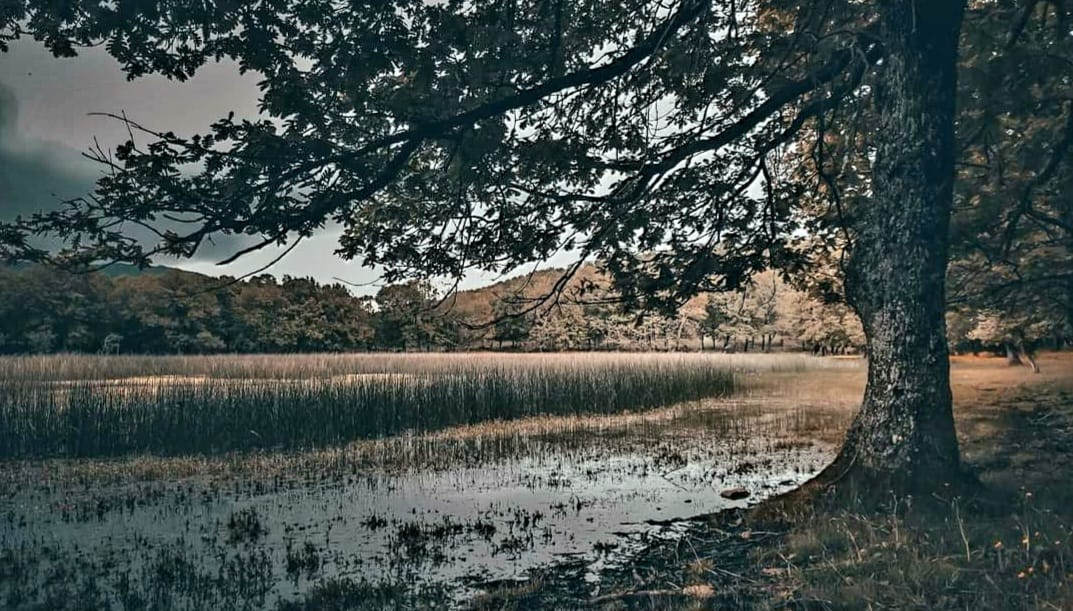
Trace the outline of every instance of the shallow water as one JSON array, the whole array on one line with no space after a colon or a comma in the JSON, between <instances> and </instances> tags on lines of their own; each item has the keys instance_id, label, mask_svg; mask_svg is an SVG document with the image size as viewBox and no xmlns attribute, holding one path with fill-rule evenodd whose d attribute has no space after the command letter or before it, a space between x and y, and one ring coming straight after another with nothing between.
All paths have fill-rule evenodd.
<instances>
[{"instance_id":1,"label":"shallow water","mask_svg":"<svg viewBox=\"0 0 1073 611\"><path fill-rule=\"evenodd\" d=\"M12 487L0 502L0 602L41 600L57 582L93 590L100 599L123 602L143 591L192 608L209 604L255 607L272 605L278 599L295 599L332 577L446 589L456 601L479 591L481 583L523 578L530 570L569 560L588 562L590 579L598 580L600 568L626 561L650 537L673 537L683 531L677 520L746 504L795 486L818 471L831 456L831 448L815 441L779 438L763 411L734 412L687 409L657 424L613 429L584 429L466 441L464 453L447 439L417 441L420 459L357 463L328 472L278 472L240 478L189 477L177 480L111 483L64 481ZM748 500L726 501L719 492L739 485L753 493Z\"/></svg>"}]
</instances>

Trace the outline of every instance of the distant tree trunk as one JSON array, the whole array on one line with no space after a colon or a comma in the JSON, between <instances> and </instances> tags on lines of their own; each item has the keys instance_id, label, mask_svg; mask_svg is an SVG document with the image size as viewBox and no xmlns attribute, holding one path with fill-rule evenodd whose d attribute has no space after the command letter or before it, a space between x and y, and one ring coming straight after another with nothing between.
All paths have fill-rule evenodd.
<instances>
[{"instance_id":1,"label":"distant tree trunk","mask_svg":"<svg viewBox=\"0 0 1073 611\"><path fill-rule=\"evenodd\" d=\"M1009 366L1019 365L1023 365L1029 368L1035 373L1039 373L1040 369L1034 357L1032 349L1027 346L1023 333L1018 333L1016 343L1006 342L1007 362Z\"/></svg>"},{"instance_id":2,"label":"distant tree trunk","mask_svg":"<svg viewBox=\"0 0 1073 611\"><path fill-rule=\"evenodd\" d=\"M1006 342L1005 347L1007 363L1008 366L1019 366L1023 365L1018 351L1011 342Z\"/></svg>"},{"instance_id":3,"label":"distant tree trunk","mask_svg":"<svg viewBox=\"0 0 1073 611\"><path fill-rule=\"evenodd\" d=\"M1029 349L1022 347L1022 358L1028 362L1028 367L1035 373L1040 373L1040 368L1037 362L1034 357L1033 352Z\"/></svg>"},{"instance_id":4,"label":"distant tree trunk","mask_svg":"<svg viewBox=\"0 0 1073 611\"><path fill-rule=\"evenodd\" d=\"M838 459L819 479L831 482L853 482L865 488L888 488L903 492L937 490L960 476L959 454L953 419L945 325L944 285L948 254L948 226L952 206L955 150L954 129L957 50L964 0L888 0L880 2L880 42L886 53L877 70L875 99L880 123L872 179L873 198L852 210L854 237L846 280L847 297L862 319L867 344L868 374L863 404L849 430Z\"/></svg>"}]
</instances>

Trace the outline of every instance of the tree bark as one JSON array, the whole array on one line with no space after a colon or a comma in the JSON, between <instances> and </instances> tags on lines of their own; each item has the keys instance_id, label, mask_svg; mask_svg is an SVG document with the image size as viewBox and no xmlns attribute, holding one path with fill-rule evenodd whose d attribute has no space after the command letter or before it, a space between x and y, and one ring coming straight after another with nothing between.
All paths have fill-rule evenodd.
<instances>
[{"instance_id":1,"label":"tree bark","mask_svg":"<svg viewBox=\"0 0 1073 611\"><path fill-rule=\"evenodd\" d=\"M1023 365L1019 353L1012 343L1006 341L1005 346L1007 365L1012 367L1015 366L1019 366Z\"/></svg>"},{"instance_id":2,"label":"tree bark","mask_svg":"<svg viewBox=\"0 0 1073 611\"><path fill-rule=\"evenodd\" d=\"M869 375L862 405L849 431L839 456L820 481L854 481L867 486L906 492L935 490L960 477L959 454L953 419L944 313L949 220L952 207L955 151L954 128L957 47L964 6L963 0L887 0L880 3L881 41L886 55L878 67L874 98L879 119L872 179L873 198L851 211L853 240L846 276L847 297L861 318L866 336Z\"/></svg>"},{"instance_id":3,"label":"tree bark","mask_svg":"<svg viewBox=\"0 0 1073 611\"><path fill-rule=\"evenodd\" d=\"M1023 359L1028 362L1028 366L1033 372L1037 374L1041 372L1040 368L1031 350L1024 348L1022 348Z\"/></svg>"}]
</instances>

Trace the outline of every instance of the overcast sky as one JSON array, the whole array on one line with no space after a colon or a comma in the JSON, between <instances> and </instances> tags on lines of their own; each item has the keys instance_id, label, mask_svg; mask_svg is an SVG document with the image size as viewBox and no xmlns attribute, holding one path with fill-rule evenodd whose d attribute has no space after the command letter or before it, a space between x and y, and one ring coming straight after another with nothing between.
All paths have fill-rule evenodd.
<instances>
[{"instance_id":1,"label":"overcast sky","mask_svg":"<svg viewBox=\"0 0 1073 611\"><path fill-rule=\"evenodd\" d=\"M10 52L0 54L0 219L56 205L61 200L89 192L99 169L80 155L98 140L106 149L124 141L127 132L114 120L89 114L96 112L126 113L128 117L150 128L185 134L205 131L208 124L232 111L239 117L256 115L257 100L256 76L239 74L233 65L207 65L192 79L182 84L158 77L146 77L129 83L116 62L101 49L87 49L78 58L56 59L34 41L24 40L12 44ZM276 275L312 276L327 283L336 277L357 284L374 282L379 274L354 262L344 261L333 254L339 233L328 231L303 243L269 271ZM214 275L241 275L261 267L278 255L272 252L255 253L225 268L214 264L233 250L234 244L218 243L191 261L163 263ZM462 284L465 289L495 281L496 277L472 275ZM567 254L549 263L563 266L571 260ZM378 287L369 286L354 292L371 293Z\"/></svg>"}]
</instances>

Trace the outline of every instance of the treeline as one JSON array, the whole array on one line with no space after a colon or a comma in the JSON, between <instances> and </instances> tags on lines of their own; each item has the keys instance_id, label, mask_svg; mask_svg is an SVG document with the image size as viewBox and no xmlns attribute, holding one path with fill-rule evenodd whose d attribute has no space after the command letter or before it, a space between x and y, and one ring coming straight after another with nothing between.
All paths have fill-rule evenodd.
<instances>
[{"instance_id":1,"label":"treeline","mask_svg":"<svg viewBox=\"0 0 1073 611\"><path fill-rule=\"evenodd\" d=\"M825 352L845 351L861 345L859 326L844 306L826 306L765 275L753 288L742 293L696 298L684 306L676 317L626 315L610 304L588 304L568 297L555 305L518 315L545 286L551 286L559 272L551 269L525 281L526 291L517 291L518 279L462 294L445 302L427 282L412 282L384 287L373 297L355 297L343 284L325 285L308 278L260 276L239 282L169 268L111 268L107 273L73 274L38 266L0 268L0 354L65 352L174 354L502 349L523 350L696 350L759 351L777 349L807 349ZM590 265L578 282L590 282L599 275Z\"/></svg>"},{"instance_id":2,"label":"treeline","mask_svg":"<svg viewBox=\"0 0 1073 611\"><path fill-rule=\"evenodd\" d=\"M0 270L0 353L94 352L109 353L194 353L331 351L365 349L373 347L372 312L367 301L355 298L342 286L323 286L309 279L285 278L281 283L266 275L239 282L171 269L152 269L138 274L71 274L41 267Z\"/></svg>"},{"instance_id":3,"label":"treeline","mask_svg":"<svg viewBox=\"0 0 1073 611\"><path fill-rule=\"evenodd\" d=\"M65 352L174 354L466 350L712 350L734 352L795 350L827 355L861 351L865 336L851 308L819 290L791 286L775 273L763 273L742 291L699 296L683 305L674 316L624 314L610 299L598 270L586 265L557 301L534 309L535 301L552 289L561 272L551 269L443 299L426 281L383 286L374 297L357 297L341 284L325 285L308 278L260 276L239 282L168 268L109 268L108 273L72 274L38 266L0 268L0 354ZM1073 317L1068 310L1023 309L1020 317L963 308L951 311L948 327L952 347L957 351L1000 350L1016 347L1062 346L1073 333Z\"/></svg>"},{"instance_id":4,"label":"treeline","mask_svg":"<svg viewBox=\"0 0 1073 611\"><path fill-rule=\"evenodd\" d=\"M761 274L741 291L697 296L685 303L674 316L647 315L642 317L621 312L616 305L607 303L614 296L600 287L602 280L594 268L588 266L577 284L589 287L589 292L550 309L538 316L499 320L493 339L518 342L524 349L695 350L714 350L730 352L764 352L776 350L802 350L822 354L846 354L863 348L864 338L858 319L844 303L826 302L803 290L795 289L772 271ZM506 305L498 305L499 310L510 310ZM541 293L530 290L528 296Z\"/></svg>"}]
</instances>

